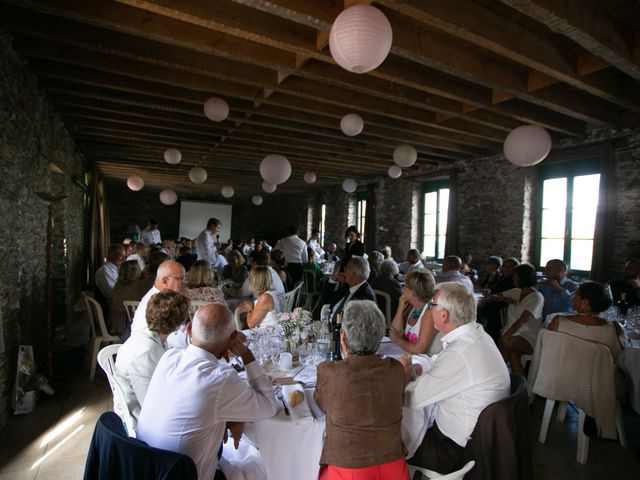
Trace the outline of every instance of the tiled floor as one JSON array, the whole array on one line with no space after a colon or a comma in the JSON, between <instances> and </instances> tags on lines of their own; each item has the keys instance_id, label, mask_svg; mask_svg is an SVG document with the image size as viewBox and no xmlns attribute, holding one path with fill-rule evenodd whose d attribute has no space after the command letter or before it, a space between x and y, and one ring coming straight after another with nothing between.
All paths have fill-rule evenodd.
<instances>
[{"instance_id":1,"label":"tiled floor","mask_svg":"<svg viewBox=\"0 0 640 480\"><path fill-rule=\"evenodd\" d=\"M59 402L38 406L32 414L11 418L5 428L0 431L0 480L34 480L57 479L70 480L82 478L86 455L96 420L100 413L111 408L110 392L105 379L99 376L90 384L84 376L71 383L71 396ZM625 451L617 441L591 440L588 463L582 466L575 461L576 447L577 414L570 409L564 424L552 419L546 445L537 443L537 435L544 403L539 399L532 408L532 443L535 478L540 480L615 479L640 479L640 464L634 452L640 448L640 424L637 417L630 417L629 440L635 443L634 448ZM59 432L54 438L52 434L60 426Z\"/></svg>"}]
</instances>

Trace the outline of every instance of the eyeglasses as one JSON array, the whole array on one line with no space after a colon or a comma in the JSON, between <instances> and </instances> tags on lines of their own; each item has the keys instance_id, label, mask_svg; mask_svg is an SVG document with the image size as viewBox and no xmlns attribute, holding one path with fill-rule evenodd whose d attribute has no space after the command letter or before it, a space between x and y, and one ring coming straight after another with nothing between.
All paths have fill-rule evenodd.
<instances>
[{"instance_id":1,"label":"eyeglasses","mask_svg":"<svg viewBox=\"0 0 640 480\"><path fill-rule=\"evenodd\" d=\"M178 277L174 276L170 276L167 278L173 278L178 280L182 282L184 282L184 278L185 278L184 276Z\"/></svg>"},{"instance_id":2,"label":"eyeglasses","mask_svg":"<svg viewBox=\"0 0 640 480\"><path fill-rule=\"evenodd\" d=\"M427 309L429 310L433 310L433 307L439 306L439 304L438 303L430 302L427 305Z\"/></svg>"}]
</instances>

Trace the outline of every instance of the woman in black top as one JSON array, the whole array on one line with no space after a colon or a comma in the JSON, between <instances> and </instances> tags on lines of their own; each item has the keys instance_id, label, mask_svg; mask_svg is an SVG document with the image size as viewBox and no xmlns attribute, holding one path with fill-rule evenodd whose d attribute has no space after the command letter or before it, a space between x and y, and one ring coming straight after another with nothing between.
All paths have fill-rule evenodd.
<instances>
[{"instance_id":1,"label":"woman in black top","mask_svg":"<svg viewBox=\"0 0 640 480\"><path fill-rule=\"evenodd\" d=\"M345 248L344 255L340 263L340 272L344 272L346 266L352 256L363 256L365 252L365 246L360 240L360 234L354 225L348 227L345 233L345 237L347 241Z\"/></svg>"}]
</instances>

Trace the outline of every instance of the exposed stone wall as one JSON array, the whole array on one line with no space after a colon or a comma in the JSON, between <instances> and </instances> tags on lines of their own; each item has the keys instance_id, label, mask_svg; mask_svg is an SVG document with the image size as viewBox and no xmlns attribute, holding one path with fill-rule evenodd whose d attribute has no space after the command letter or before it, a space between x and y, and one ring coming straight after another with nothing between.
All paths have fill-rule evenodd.
<instances>
[{"instance_id":1,"label":"exposed stone wall","mask_svg":"<svg viewBox=\"0 0 640 480\"><path fill-rule=\"evenodd\" d=\"M0 308L2 312L5 346L5 352L0 354L0 429L5 424L8 407L9 394L14 380L18 345L32 343L37 362L45 374L47 329L46 318L46 266L47 204L36 196L38 191L64 194L68 197L54 206L54 320L56 325L64 324L70 313L79 291L82 277L82 236L83 192L71 180L72 174L82 178L82 159L59 118L38 88L35 78L29 75L12 48L10 37L0 33L0 177L2 181L0 192L0 257L3 261L3 267L0 271ZM64 169L64 175L55 175L48 171L48 162L54 162Z\"/></svg>"},{"instance_id":2,"label":"exposed stone wall","mask_svg":"<svg viewBox=\"0 0 640 480\"><path fill-rule=\"evenodd\" d=\"M612 272L620 272L626 259L630 257L640 257L640 199L640 142L632 144L633 150L621 152L614 152L616 179L616 211L612 260ZM637 139L640 140L640 134Z\"/></svg>"}]
</instances>

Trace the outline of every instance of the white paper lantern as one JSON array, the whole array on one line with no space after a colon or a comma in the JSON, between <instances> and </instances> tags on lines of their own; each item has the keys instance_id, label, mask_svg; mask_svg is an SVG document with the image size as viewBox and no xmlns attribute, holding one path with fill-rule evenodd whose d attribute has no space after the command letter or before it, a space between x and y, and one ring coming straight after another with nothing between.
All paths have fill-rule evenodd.
<instances>
[{"instance_id":1,"label":"white paper lantern","mask_svg":"<svg viewBox=\"0 0 640 480\"><path fill-rule=\"evenodd\" d=\"M207 179L208 174L206 170L199 166L197 166L192 168L189 172L189 177L192 182L198 184L204 183Z\"/></svg>"},{"instance_id":2,"label":"white paper lantern","mask_svg":"<svg viewBox=\"0 0 640 480\"><path fill-rule=\"evenodd\" d=\"M130 176L127 180L127 187L133 191L140 191L144 186L144 182L142 178L138 176Z\"/></svg>"},{"instance_id":3,"label":"white paper lantern","mask_svg":"<svg viewBox=\"0 0 640 480\"><path fill-rule=\"evenodd\" d=\"M217 97L210 97L204 104L204 112L206 117L211 120L217 122L223 121L228 117L229 113L229 107L226 101L221 98Z\"/></svg>"},{"instance_id":4,"label":"white paper lantern","mask_svg":"<svg viewBox=\"0 0 640 480\"><path fill-rule=\"evenodd\" d=\"M161 191L159 196L161 203L168 206L172 205L176 203L178 198L176 193L174 190L170 189L166 189Z\"/></svg>"},{"instance_id":5,"label":"white paper lantern","mask_svg":"<svg viewBox=\"0 0 640 480\"><path fill-rule=\"evenodd\" d=\"M263 197L259 195L254 195L252 198L252 203L257 206L261 205L263 202Z\"/></svg>"},{"instance_id":6,"label":"white paper lantern","mask_svg":"<svg viewBox=\"0 0 640 480\"><path fill-rule=\"evenodd\" d=\"M316 174L315 173L311 171L307 171L304 175L304 181L309 184L312 184L316 182L317 178Z\"/></svg>"},{"instance_id":7,"label":"white paper lantern","mask_svg":"<svg viewBox=\"0 0 640 480\"><path fill-rule=\"evenodd\" d=\"M274 184L270 183L266 181L263 181L262 184L262 189L267 193L272 193L276 191L277 186Z\"/></svg>"},{"instance_id":8,"label":"white paper lantern","mask_svg":"<svg viewBox=\"0 0 640 480\"><path fill-rule=\"evenodd\" d=\"M378 67L385 59L390 51L393 35L391 25L383 13L378 9L369 5L356 5L342 11L335 20L330 31L329 43L331 55L338 65L350 72L357 73L365 73Z\"/></svg>"},{"instance_id":9,"label":"white paper lantern","mask_svg":"<svg viewBox=\"0 0 640 480\"><path fill-rule=\"evenodd\" d=\"M272 154L264 157L260 164L259 170L263 179L268 182L275 185L283 183L290 177L292 169L290 163L287 158L281 155Z\"/></svg>"},{"instance_id":10,"label":"white paper lantern","mask_svg":"<svg viewBox=\"0 0 640 480\"><path fill-rule=\"evenodd\" d=\"M223 186L222 190L221 188L221 193L223 197L228 198L229 198L233 197L234 193L234 191L233 187L229 186Z\"/></svg>"},{"instance_id":11,"label":"white paper lantern","mask_svg":"<svg viewBox=\"0 0 640 480\"><path fill-rule=\"evenodd\" d=\"M395 165L393 165L389 167L388 172L389 177L393 178L394 179L399 178L402 174L402 170L399 166Z\"/></svg>"},{"instance_id":12,"label":"white paper lantern","mask_svg":"<svg viewBox=\"0 0 640 480\"><path fill-rule=\"evenodd\" d=\"M176 164L180 163L181 159L181 153L179 150L171 148L172 149L167 149L164 153L164 158L167 163L172 164Z\"/></svg>"},{"instance_id":13,"label":"white paper lantern","mask_svg":"<svg viewBox=\"0 0 640 480\"><path fill-rule=\"evenodd\" d=\"M512 130L505 140L503 148L504 154L508 161L518 166L532 166L544 160L551 150L552 144L551 138L547 131L541 127L533 125L523 125Z\"/></svg>"},{"instance_id":14,"label":"white paper lantern","mask_svg":"<svg viewBox=\"0 0 640 480\"><path fill-rule=\"evenodd\" d=\"M352 179L345 179L342 184L342 187L345 192L350 193L352 193L356 191L357 185L356 181Z\"/></svg>"},{"instance_id":15,"label":"white paper lantern","mask_svg":"<svg viewBox=\"0 0 640 480\"><path fill-rule=\"evenodd\" d=\"M417 151L413 146L409 145L400 145L394 150L393 157L394 162L400 167L405 168L412 166L416 162L417 158Z\"/></svg>"},{"instance_id":16,"label":"white paper lantern","mask_svg":"<svg viewBox=\"0 0 640 480\"><path fill-rule=\"evenodd\" d=\"M355 113L351 113L346 115L342 118L340 123L340 127L343 133L348 136L356 136L362 132L364 125L363 119L359 115Z\"/></svg>"}]
</instances>

